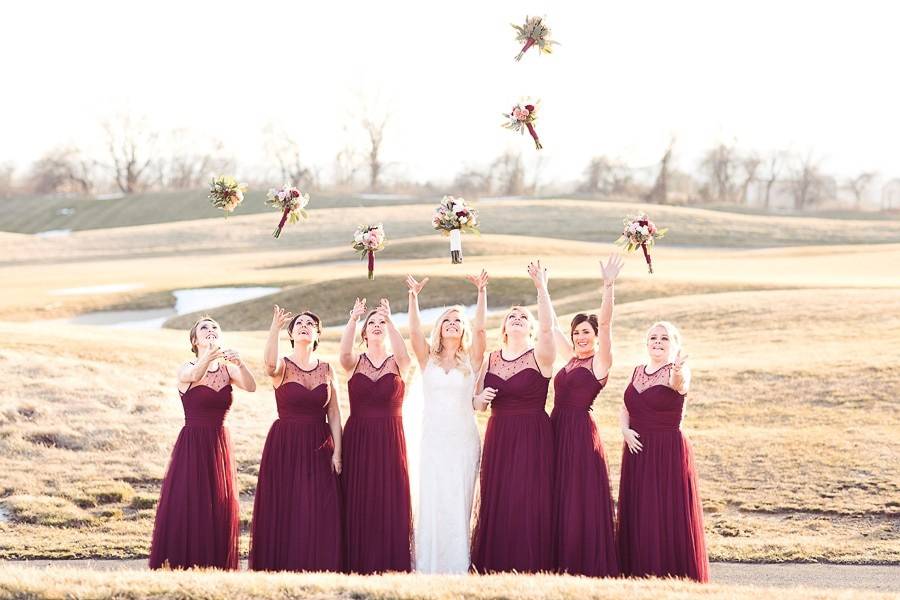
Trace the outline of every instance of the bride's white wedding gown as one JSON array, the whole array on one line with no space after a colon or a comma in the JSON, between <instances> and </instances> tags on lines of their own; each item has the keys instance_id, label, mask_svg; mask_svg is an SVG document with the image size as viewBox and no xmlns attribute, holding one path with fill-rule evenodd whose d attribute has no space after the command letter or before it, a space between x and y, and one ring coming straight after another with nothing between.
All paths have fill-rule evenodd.
<instances>
[{"instance_id":1,"label":"bride's white wedding gown","mask_svg":"<svg viewBox=\"0 0 900 600\"><path fill-rule=\"evenodd\" d=\"M472 405L476 373L472 369L468 375L456 368L446 372L430 358L422 376L424 399L420 453L418 508L416 512L415 546L416 570L425 573L467 573L470 565L470 526L475 486L480 460L480 438Z\"/></svg>"}]
</instances>

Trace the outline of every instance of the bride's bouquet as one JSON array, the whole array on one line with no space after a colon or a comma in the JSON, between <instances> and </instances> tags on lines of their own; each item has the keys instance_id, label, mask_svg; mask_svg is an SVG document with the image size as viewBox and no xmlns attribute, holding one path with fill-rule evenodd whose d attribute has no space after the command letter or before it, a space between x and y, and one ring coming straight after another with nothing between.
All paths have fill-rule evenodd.
<instances>
[{"instance_id":1,"label":"bride's bouquet","mask_svg":"<svg viewBox=\"0 0 900 600\"><path fill-rule=\"evenodd\" d=\"M368 258L368 280L374 280L374 254L378 251L383 250L385 246L385 234L383 224L379 224L363 226L358 227L354 234L353 249L360 253L360 260Z\"/></svg>"},{"instance_id":2,"label":"bride's bouquet","mask_svg":"<svg viewBox=\"0 0 900 600\"><path fill-rule=\"evenodd\" d=\"M667 228L660 229L651 221L645 213L625 218L623 222L624 224L623 234L615 243L624 246L625 250L629 252L641 248L648 266L649 273L652 274L653 270L650 249L654 244L656 240L662 238L668 230Z\"/></svg>"},{"instance_id":3,"label":"bride's bouquet","mask_svg":"<svg viewBox=\"0 0 900 600\"><path fill-rule=\"evenodd\" d=\"M434 229L439 231L444 235L450 235L451 264L459 264L463 263L461 235L462 232L479 234L478 210L468 206L464 199L451 196L444 196L434 212L432 222Z\"/></svg>"},{"instance_id":4,"label":"bride's bouquet","mask_svg":"<svg viewBox=\"0 0 900 600\"><path fill-rule=\"evenodd\" d=\"M302 192L297 188L285 184L279 189L270 189L267 194L266 199L266 204L282 211L282 216L280 221L273 233L273 237L278 239L287 221L293 225L303 219L308 219L308 214L305 209L309 201L309 194Z\"/></svg>"},{"instance_id":5,"label":"bride's bouquet","mask_svg":"<svg viewBox=\"0 0 900 600\"><path fill-rule=\"evenodd\" d=\"M208 198L215 207L224 211L226 218L228 213L233 212L238 205L240 205L244 198L244 194L247 190L247 185L243 183L239 183L233 176L221 176L212 179L210 186Z\"/></svg>"},{"instance_id":6,"label":"bride's bouquet","mask_svg":"<svg viewBox=\"0 0 900 600\"><path fill-rule=\"evenodd\" d=\"M537 118L538 102L534 104L516 104L513 108L510 113L502 113L507 120L502 126L515 132L522 134L527 130L535 142L536 149L542 149L542 145L539 140L538 136L533 125Z\"/></svg>"},{"instance_id":7,"label":"bride's bouquet","mask_svg":"<svg viewBox=\"0 0 900 600\"><path fill-rule=\"evenodd\" d=\"M517 41L524 44L520 52L515 58L516 61L520 61L524 55L532 46L537 46L539 53L544 53L548 54L552 53L552 46L558 42L550 40L550 29L544 22L542 17L530 17L526 16L526 21L524 25L519 25L511 24L517 33L516 38Z\"/></svg>"}]
</instances>

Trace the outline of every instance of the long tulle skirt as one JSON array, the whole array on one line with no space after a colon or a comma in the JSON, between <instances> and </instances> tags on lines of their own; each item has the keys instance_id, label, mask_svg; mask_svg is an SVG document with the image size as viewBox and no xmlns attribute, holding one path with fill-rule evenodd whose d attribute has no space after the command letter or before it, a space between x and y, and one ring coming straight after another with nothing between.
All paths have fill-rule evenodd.
<instances>
[{"instance_id":1,"label":"long tulle skirt","mask_svg":"<svg viewBox=\"0 0 900 600\"><path fill-rule=\"evenodd\" d=\"M554 567L552 525L553 448L552 431L548 415L542 412L537 415L493 416L489 419L483 448L478 516L473 534L472 551L472 569L480 573L509 571L528 572L552 571Z\"/></svg>"},{"instance_id":2,"label":"long tulle skirt","mask_svg":"<svg viewBox=\"0 0 900 600\"><path fill-rule=\"evenodd\" d=\"M551 416L554 431L555 451L555 478L553 494L554 526L557 566L560 572L597 577L617 576L619 572L614 530L614 509L605 454L595 424L586 410L582 412L556 409Z\"/></svg>"},{"instance_id":3,"label":"long tulle skirt","mask_svg":"<svg viewBox=\"0 0 900 600\"><path fill-rule=\"evenodd\" d=\"M409 478L402 421L401 417L355 417L351 415L345 427L343 438L343 469L342 477L345 505L344 535L346 556L345 571L363 574L392 571L411 572L413 532Z\"/></svg>"},{"instance_id":4,"label":"long tulle skirt","mask_svg":"<svg viewBox=\"0 0 900 600\"><path fill-rule=\"evenodd\" d=\"M238 569L239 510L238 493L235 483L236 474L232 459L231 439L226 428L219 426L194 425L183 427L176 442L162 486L152 539L149 566L153 569L164 567L177 568L203 567L225 569Z\"/></svg>"},{"instance_id":5,"label":"long tulle skirt","mask_svg":"<svg viewBox=\"0 0 900 600\"><path fill-rule=\"evenodd\" d=\"M705 544L702 509L692 451L689 441L678 431L641 431L642 450L637 454L632 454L624 447L621 473L618 512L618 538L620 565L623 574L631 576L683 577L705 582L709 580L709 567Z\"/></svg>"},{"instance_id":6,"label":"long tulle skirt","mask_svg":"<svg viewBox=\"0 0 900 600\"><path fill-rule=\"evenodd\" d=\"M326 423L302 423L279 420L272 425L263 450L254 504L249 565L252 570L328 571L339 572L342 567L342 510L339 478L332 470L333 439Z\"/></svg>"}]
</instances>

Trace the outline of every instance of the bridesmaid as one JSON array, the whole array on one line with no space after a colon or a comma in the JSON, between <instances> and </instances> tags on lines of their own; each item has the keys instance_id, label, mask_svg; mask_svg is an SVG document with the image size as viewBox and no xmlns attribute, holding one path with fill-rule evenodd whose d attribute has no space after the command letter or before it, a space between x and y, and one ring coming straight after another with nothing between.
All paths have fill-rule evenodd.
<instances>
[{"instance_id":1,"label":"bridesmaid","mask_svg":"<svg viewBox=\"0 0 900 600\"><path fill-rule=\"evenodd\" d=\"M553 494L554 538L558 571L565 573L598 577L618 576L619 572L614 532L614 509L605 454L597 429L590 413L594 400L606 384L612 362L611 345L611 324L614 300L613 285L623 263L617 255L612 255L606 265L601 262L603 278L603 295L599 315L577 314L572 321L569 339L564 335L556 321L557 348L569 362L554 377L554 408L551 415L555 446L555 476Z\"/></svg>"},{"instance_id":2,"label":"bridesmaid","mask_svg":"<svg viewBox=\"0 0 900 600\"><path fill-rule=\"evenodd\" d=\"M646 344L650 362L635 368L631 381L625 392L621 423L624 440L618 507L618 541L622 574L633 576L685 577L702 582L709 581L709 566L705 545L702 508L691 445L680 429L691 374L680 351L680 335L675 326L667 322L658 322L649 329Z\"/></svg>"},{"instance_id":3,"label":"bridesmaid","mask_svg":"<svg viewBox=\"0 0 900 600\"><path fill-rule=\"evenodd\" d=\"M343 444L345 460L342 478L345 502L344 539L346 554L345 570L352 573L367 574L390 571L411 571L412 533L412 519L409 476L401 411L405 389L403 378L411 364L403 339L391 319L390 306L384 298L377 309L367 312L360 337L367 350L358 356L352 349L358 319L366 313L366 301L357 299L341 339L340 362L349 376L348 385L350 414L345 427ZM387 354L386 337L394 354Z\"/></svg>"},{"instance_id":4,"label":"bridesmaid","mask_svg":"<svg viewBox=\"0 0 900 600\"><path fill-rule=\"evenodd\" d=\"M271 427L263 450L254 505L249 562L249 569L275 571L340 571L342 567L342 542L340 482L338 476L341 471L341 416L330 365L315 356L321 330L320 318L312 312L303 312L295 316L276 305L264 355L265 368L275 387L278 418ZM278 358L278 336L288 320L288 334L293 351L289 357Z\"/></svg>"},{"instance_id":5,"label":"bridesmaid","mask_svg":"<svg viewBox=\"0 0 900 600\"><path fill-rule=\"evenodd\" d=\"M553 439L551 424L545 409L550 377L556 354L552 325L553 313L547 286L547 273L538 262L530 264L528 270L537 290L539 332L534 342L534 319L527 309L517 306L510 308L501 325L502 347L487 357L481 371L480 392L472 401L477 410L491 409L484 440L480 486L480 505L472 541L472 569L481 573L507 571L530 572L549 571L554 568L552 525Z\"/></svg>"},{"instance_id":6,"label":"bridesmaid","mask_svg":"<svg viewBox=\"0 0 900 600\"><path fill-rule=\"evenodd\" d=\"M256 382L236 351L220 348L220 327L213 319L206 317L197 321L189 332L191 348L197 359L182 365L178 375L178 387L185 415L185 421L172 452L171 460L162 484L152 540L149 561L150 569L201 567L227 569L238 569L239 506L230 435L223 422L232 403L232 384L251 393L256 390Z\"/></svg>"}]
</instances>

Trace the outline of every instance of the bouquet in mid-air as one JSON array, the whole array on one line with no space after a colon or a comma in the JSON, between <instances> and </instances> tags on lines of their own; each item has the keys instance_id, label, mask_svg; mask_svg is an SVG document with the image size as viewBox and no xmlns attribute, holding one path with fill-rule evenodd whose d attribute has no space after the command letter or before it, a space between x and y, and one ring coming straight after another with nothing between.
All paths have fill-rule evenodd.
<instances>
[{"instance_id":1,"label":"bouquet in mid-air","mask_svg":"<svg viewBox=\"0 0 900 600\"><path fill-rule=\"evenodd\" d=\"M385 232L382 224L378 224L361 226L355 231L352 246L354 250L360 253L361 260L368 258L368 280L374 280L374 254L378 251L383 250L385 245Z\"/></svg>"},{"instance_id":2,"label":"bouquet in mid-air","mask_svg":"<svg viewBox=\"0 0 900 600\"><path fill-rule=\"evenodd\" d=\"M643 213L630 217L626 217L623 222L624 226L623 233L616 243L623 246L628 253L641 247L648 266L649 274L653 273L652 261L650 251L656 240L662 238L668 230L667 228L659 229L649 218L647 214Z\"/></svg>"},{"instance_id":3,"label":"bouquet in mid-air","mask_svg":"<svg viewBox=\"0 0 900 600\"><path fill-rule=\"evenodd\" d=\"M432 224L435 229L450 237L451 260L452 264L459 264L463 262L461 232L474 233L479 233L478 211L467 204L465 199L452 196L444 196L433 214Z\"/></svg>"},{"instance_id":4,"label":"bouquet in mid-air","mask_svg":"<svg viewBox=\"0 0 900 600\"><path fill-rule=\"evenodd\" d=\"M526 21L524 25L511 25L517 31L516 40L524 45L521 50L515 58L516 61L520 61L526 52L535 45L538 49L540 53L552 54L552 46L558 43L550 39L550 29L545 23L542 17L530 17L526 16Z\"/></svg>"},{"instance_id":5,"label":"bouquet in mid-air","mask_svg":"<svg viewBox=\"0 0 900 600\"><path fill-rule=\"evenodd\" d=\"M279 238L282 231L286 223L294 224L298 222L302 219L308 218L308 214L305 209L309 201L309 194L300 191L298 188L285 184L279 189L270 189L267 194L266 199L266 204L282 211L282 216L280 221L273 233L273 237Z\"/></svg>"},{"instance_id":6,"label":"bouquet in mid-air","mask_svg":"<svg viewBox=\"0 0 900 600\"><path fill-rule=\"evenodd\" d=\"M526 131L530 134L534 141L536 149L540 150L543 147L541 143L534 127L534 123L537 118L537 112L539 105L539 101L534 103L522 104L516 104L509 113L502 113L507 120L502 126L515 132L522 134Z\"/></svg>"},{"instance_id":7,"label":"bouquet in mid-air","mask_svg":"<svg viewBox=\"0 0 900 600\"><path fill-rule=\"evenodd\" d=\"M242 203L247 187L246 183L239 183L233 176L220 176L212 179L210 186L208 198L215 207L224 211L226 216Z\"/></svg>"}]
</instances>

